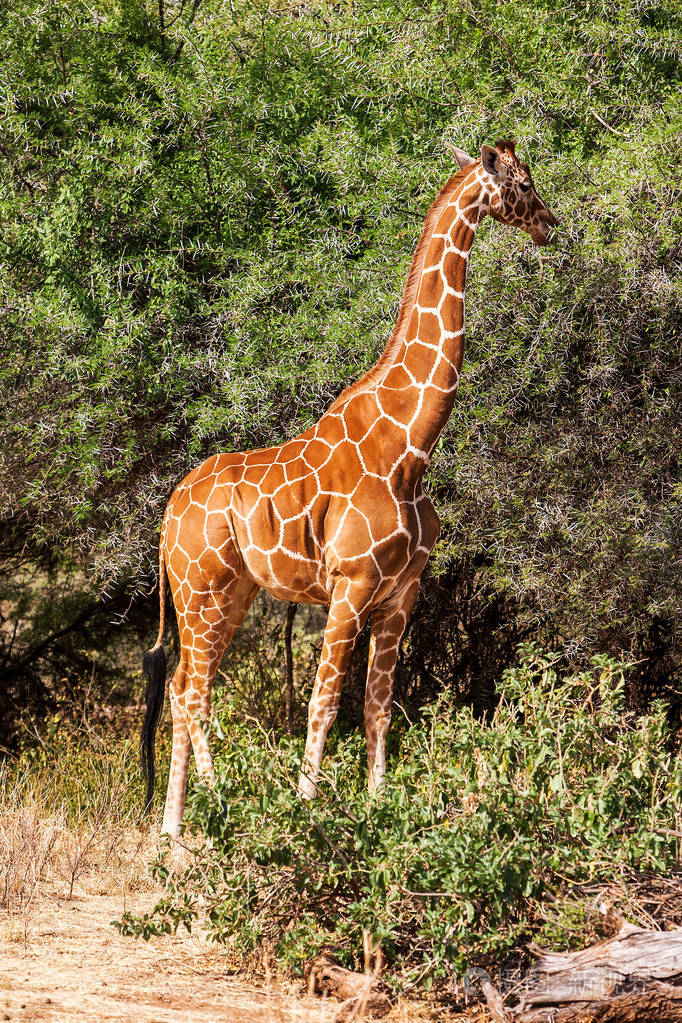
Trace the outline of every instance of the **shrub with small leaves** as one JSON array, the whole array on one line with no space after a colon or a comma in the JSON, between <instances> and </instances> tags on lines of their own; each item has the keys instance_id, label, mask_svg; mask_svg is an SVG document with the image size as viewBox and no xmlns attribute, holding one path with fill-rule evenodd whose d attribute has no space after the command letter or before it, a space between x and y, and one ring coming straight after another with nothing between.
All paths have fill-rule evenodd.
<instances>
[{"instance_id":1,"label":"shrub with small leaves","mask_svg":"<svg viewBox=\"0 0 682 1023\"><path fill-rule=\"evenodd\" d=\"M556 659L527 646L518 667L507 672L501 684L501 699L490 726L443 699L430 707L420 724L399 727L385 791L379 799L367 796L361 739L336 735L326 751L326 774L314 803L301 801L294 790L301 756L300 744L287 739L278 742L251 721L238 719L224 703L215 722L221 744L215 789L194 788L188 821L208 839L183 873L171 876L161 862L155 868L169 891L150 916L125 918L120 924L126 932L146 935L187 925L205 914L209 933L244 956L266 943L281 961L295 968L324 945L331 945L351 963L362 947L362 929L368 929L381 944L397 978L428 983L465 971L469 964L501 957L524 935L532 934L534 912L540 902L570 881L610 879L621 870L666 871L678 862L676 841L664 833L678 827L682 805L682 767L669 748L669 731L661 705L637 720L622 711L626 668L603 656L580 674L560 675Z\"/></svg>"},{"instance_id":2,"label":"shrub with small leaves","mask_svg":"<svg viewBox=\"0 0 682 1023\"><path fill-rule=\"evenodd\" d=\"M47 673L54 640L31 585L36 563L73 589L65 616L124 581L137 596L151 589L162 509L177 480L209 453L277 443L312 424L345 385L373 363L395 321L397 303L423 217L454 165L443 138L477 154L482 143L509 136L532 167L540 191L562 220L556 244L538 252L523 235L488 221L479 233L468 282L466 355L461 393L426 479L445 527L432 563L438 571L462 560L475 565L490 589L513 599L519 633L571 640L578 654L637 650L652 630L679 663L680 551L680 263L681 13L670 0L473 0L463 3L374 0L341 5L318 0L306 5L183 0L16 0L0 7L0 415L4 426L0 468L0 601L13 628L0 630L0 654L20 673L33 656Z\"/></svg>"}]
</instances>

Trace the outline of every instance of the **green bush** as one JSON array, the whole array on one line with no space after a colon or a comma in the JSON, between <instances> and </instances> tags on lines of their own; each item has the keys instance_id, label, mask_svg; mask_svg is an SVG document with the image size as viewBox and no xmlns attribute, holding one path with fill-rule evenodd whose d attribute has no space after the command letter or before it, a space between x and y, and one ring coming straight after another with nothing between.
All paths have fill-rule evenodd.
<instances>
[{"instance_id":1,"label":"green bush","mask_svg":"<svg viewBox=\"0 0 682 1023\"><path fill-rule=\"evenodd\" d=\"M207 453L279 442L313 423L343 386L374 361L395 319L397 301L423 217L453 164L441 140L446 137L472 152L501 136L514 137L562 225L557 245L539 253L519 234L488 222L480 232L469 278L467 348L461 395L426 480L445 524L434 564L441 568L463 557L499 592L515 598L519 629L572 640L577 651L630 651L653 624L661 634L679 621L680 395L680 7L669 0L483 0L423 3L412 0L300 5L142 0L17 0L0 8L0 92L3 114L0 166L0 412L4 456L0 464L0 598L17 636L0 642L15 671L23 671L27 657L54 644L27 582L37 563L63 577L79 562L71 603L82 605L125 580L136 594L149 590L156 563L155 544L164 504L178 479Z\"/></svg>"},{"instance_id":2,"label":"green bush","mask_svg":"<svg viewBox=\"0 0 682 1023\"><path fill-rule=\"evenodd\" d=\"M155 870L167 883L167 894L150 916L122 920L124 931L145 935L187 925L205 913L210 934L243 956L267 942L281 961L298 969L309 955L329 944L349 961L361 950L363 928L379 940L396 975L428 982L505 955L522 936L532 932L537 905L567 883L612 878L622 870L666 871L676 863L676 842L661 832L679 826L682 792L682 766L671 752L663 707L637 720L623 712L624 667L604 657L594 660L588 672L560 677L554 660L527 646L519 667L506 673L501 686L501 700L489 727L474 718L470 711L439 700L418 724L395 729L387 787L380 800L367 797L362 743L357 733L329 742L325 762L327 770L317 801L304 804L294 793L302 746L285 738L278 744L252 721L240 719L227 700L220 707L215 728L222 741L214 790L196 787L190 801L190 824L207 838L185 871L173 876L160 861Z\"/></svg>"}]
</instances>

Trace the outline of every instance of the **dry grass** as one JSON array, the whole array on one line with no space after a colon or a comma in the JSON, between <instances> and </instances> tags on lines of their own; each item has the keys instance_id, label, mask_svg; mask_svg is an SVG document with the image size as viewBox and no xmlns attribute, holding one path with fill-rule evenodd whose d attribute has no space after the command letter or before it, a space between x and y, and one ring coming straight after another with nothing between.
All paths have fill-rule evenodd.
<instances>
[{"instance_id":1,"label":"dry grass","mask_svg":"<svg viewBox=\"0 0 682 1023\"><path fill-rule=\"evenodd\" d=\"M273 1022L320 1020L319 1007L301 1004L290 991L271 980L262 991L238 976L222 952L209 945L202 933L167 936L147 942L122 937L110 923L128 909L149 910L161 893L146 870L158 851L155 826L137 827L126 821L127 814L116 810L114 790L103 790L100 799L74 816L73 807L52 805L50 787L5 774L2 787L3 803L0 820L0 1018L18 1020L49 1020L94 1019L119 1023L126 1021L243 1020L267 1019Z\"/></svg>"},{"instance_id":2,"label":"dry grass","mask_svg":"<svg viewBox=\"0 0 682 1023\"><path fill-rule=\"evenodd\" d=\"M0 769L0 1019L57 1021L98 1019L98 1023L183 1023L187 1021L267 1023L334 1023L340 1003L306 996L304 984L273 976L268 961L247 975L225 950L210 944L203 933L169 935L146 942L121 936L110 923L125 911L148 912L162 893L146 869L158 853L158 818L140 825L137 770L134 747L86 728L47 744L12 767ZM486 1018L480 1014L452 1015L443 1006L402 1000L393 1007L387 1023L414 1023L450 1019L465 1021Z\"/></svg>"},{"instance_id":3,"label":"dry grass","mask_svg":"<svg viewBox=\"0 0 682 1023\"><path fill-rule=\"evenodd\" d=\"M150 830L134 826L134 814L128 798L130 754L125 745L115 771L107 762L85 785L78 774L90 766L95 756L82 756L49 763L49 758L18 763L11 772L6 764L0 771L0 908L10 915L28 917L41 884L56 889L66 898L73 898L76 883L97 878L97 884L109 887L111 883L140 884L135 879L145 878L144 863L150 852ZM100 754L104 751L95 746L89 753Z\"/></svg>"}]
</instances>

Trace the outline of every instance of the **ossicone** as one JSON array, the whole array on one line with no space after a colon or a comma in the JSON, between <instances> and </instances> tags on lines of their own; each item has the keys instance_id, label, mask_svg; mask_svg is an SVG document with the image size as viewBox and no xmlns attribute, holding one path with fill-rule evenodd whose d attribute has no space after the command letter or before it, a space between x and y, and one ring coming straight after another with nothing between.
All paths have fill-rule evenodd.
<instances>
[{"instance_id":1,"label":"ossicone","mask_svg":"<svg viewBox=\"0 0 682 1023\"><path fill-rule=\"evenodd\" d=\"M463 150L455 146L447 140L444 140L444 145L450 150L459 166L462 169L475 163L476 161Z\"/></svg>"}]
</instances>

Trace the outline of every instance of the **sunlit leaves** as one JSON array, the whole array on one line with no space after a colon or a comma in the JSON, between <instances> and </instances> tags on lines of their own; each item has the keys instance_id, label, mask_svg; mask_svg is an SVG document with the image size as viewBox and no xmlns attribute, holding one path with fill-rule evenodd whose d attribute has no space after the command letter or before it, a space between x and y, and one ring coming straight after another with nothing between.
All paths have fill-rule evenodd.
<instances>
[{"instance_id":1,"label":"sunlit leaves","mask_svg":"<svg viewBox=\"0 0 682 1023\"><path fill-rule=\"evenodd\" d=\"M313 422L344 384L371 364L391 328L410 255L430 199L452 168L443 136L475 153L482 142L513 136L562 224L557 245L540 252L521 236L488 222L480 232L469 278L467 355L461 397L428 479L444 521L440 561L457 551L490 559L492 576L539 617L552 616L584 639L617 624L621 644L653 614L670 617L679 601L679 574L671 565L680 512L672 497L679 447L679 138L679 10L665 3L477 3L419 5L409 0L338 7L319 0L305 8L210 0L198 6L171 2L133 0L46 4L24 0L0 11L0 162L0 275L2 290L0 393L6 455L0 479L4 516L26 515L28 545L58 543L95 566L99 581L136 575L150 567L162 505L182 472L211 451L277 442Z\"/></svg>"},{"instance_id":2,"label":"sunlit leaves","mask_svg":"<svg viewBox=\"0 0 682 1023\"><path fill-rule=\"evenodd\" d=\"M623 694L628 668L602 656L579 674L560 674L557 658L526 645L517 668L504 674L500 704L489 724L443 700L430 708L421 723L404 730L380 801L366 796L363 741L356 735L343 739L333 733L325 759L326 771L316 803L299 800L295 788L301 753L300 743L280 742L236 714L228 693L219 712L221 741L215 790L197 789L191 799L190 821L208 840L184 872L168 880L169 895L151 916L126 919L127 933L148 934L191 923L200 911L207 913L209 932L242 956L266 943L285 962L297 968L323 947L332 947L352 964L366 928L379 940L390 969L406 980L427 983L464 972L468 965L508 952L521 938L528 939L543 921L545 901L557 904L566 883L610 881L631 871L669 871L676 863L675 829L682 795L680 767L669 747L665 709L659 704L638 721L623 712ZM566 925L559 934L544 926L544 944L581 936L580 924L566 935Z\"/></svg>"}]
</instances>

